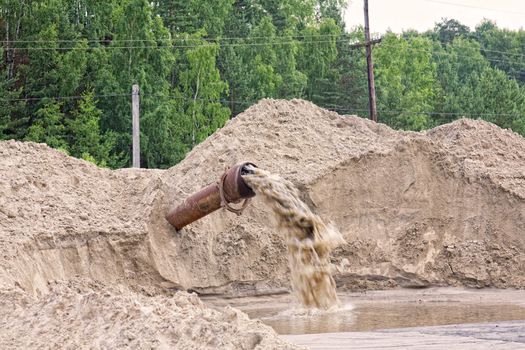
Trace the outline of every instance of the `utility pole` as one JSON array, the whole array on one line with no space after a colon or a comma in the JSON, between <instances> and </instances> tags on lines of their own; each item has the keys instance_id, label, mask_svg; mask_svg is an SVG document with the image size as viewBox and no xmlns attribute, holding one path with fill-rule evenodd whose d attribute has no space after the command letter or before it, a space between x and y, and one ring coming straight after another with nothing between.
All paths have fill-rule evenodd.
<instances>
[{"instance_id":1,"label":"utility pole","mask_svg":"<svg viewBox=\"0 0 525 350\"><path fill-rule=\"evenodd\" d=\"M368 14L368 0L364 0L364 11L365 33L366 54L367 62L368 79L369 95L369 116L371 120L377 122L376 98L375 91L374 75L373 71L372 52L372 43L370 39L369 17Z\"/></svg>"},{"instance_id":2,"label":"utility pole","mask_svg":"<svg viewBox=\"0 0 525 350\"><path fill-rule=\"evenodd\" d=\"M136 84L132 86L132 168L140 168L140 132L139 109L139 86Z\"/></svg>"}]
</instances>

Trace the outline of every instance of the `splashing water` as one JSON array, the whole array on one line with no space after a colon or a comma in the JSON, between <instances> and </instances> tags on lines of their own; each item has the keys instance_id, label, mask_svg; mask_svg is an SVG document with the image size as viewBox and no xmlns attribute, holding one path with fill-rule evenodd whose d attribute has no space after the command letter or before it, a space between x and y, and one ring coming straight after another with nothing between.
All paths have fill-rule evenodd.
<instances>
[{"instance_id":1,"label":"splashing water","mask_svg":"<svg viewBox=\"0 0 525 350\"><path fill-rule=\"evenodd\" d=\"M335 282L331 274L330 252L344 241L338 230L332 224L325 224L319 216L313 213L310 209L299 197L299 192L293 184L279 176L258 168L249 166L250 174L242 175L245 182L258 194L262 196L267 204L272 210L278 222L279 228L284 231L289 254L289 259L291 271L291 281L293 290L303 305L308 308L328 309L338 306Z\"/></svg>"}]
</instances>

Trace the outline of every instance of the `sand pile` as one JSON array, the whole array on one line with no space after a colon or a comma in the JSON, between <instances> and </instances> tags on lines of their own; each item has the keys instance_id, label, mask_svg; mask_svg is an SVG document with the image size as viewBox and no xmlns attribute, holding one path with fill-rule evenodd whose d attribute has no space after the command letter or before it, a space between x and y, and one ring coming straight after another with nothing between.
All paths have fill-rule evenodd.
<instances>
[{"instance_id":1,"label":"sand pile","mask_svg":"<svg viewBox=\"0 0 525 350\"><path fill-rule=\"evenodd\" d=\"M230 122L191 152L185 160L164 174L158 208L178 203L205 184L216 181L227 166L246 160L292 181L300 190L304 201L322 217L330 219L342 233L347 243L337 250L333 261L337 266L336 283L347 288L379 288L400 285L445 284L474 286L525 287L525 140L519 135L482 121L462 120L422 133L395 131L385 126L352 116L340 116L304 101L276 101L266 100L254 106ZM241 218L221 210L176 233L167 225L155 227L154 232L172 232L181 264L173 278L183 285L206 291L223 292L271 289L288 283L286 247L276 225L268 225L269 212L257 196Z\"/></svg>"},{"instance_id":2,"label":"sand pile","mask_svg":"<svg viewBox=\"0 0 525 350\"><path fill-rule=\"evenodd\" d=\"M205 307L195 295L177 292L178 285L163 278L155 265L155 253L149 243L148 221L163 171L129 170L110 171L67 156L44 145L9 141L0 143L0 265L0 349L29 348L80 348L277 349L298 348L278 339L272 329L234 309L227 308L218 312Z\"/></svg>"},{"instance_id":3,"label":"sand pile","mask_svg":"<svg viewBox=\"0 0 525 350\"><path fill-rule=\"evenodd\" d=\"M277 338L275 332L260 321L251 320L243 313L228 306L221 312L205 307L195 294L179 292L172 296L146 296L135 293L122 286L114 287L92 282L71 282L65 283L51 283L51 292L41 299L32 298L26 294L14 291L0 294L0 311L3 315L0 319L0 349L61 349L65 348L104 349L278 349L291 349L296 348Z\"/></svg>"},{"instance_id":4,"label":"sand pile","mask_svg":"<svg viewBox=\"0 0 525 350\"><path fill-rule=\"evenodd\" d=\"M87 276L102 281L142 280L146 282L159 279L149 261L148 250L145 244L148 238L147 220L156 192L156 188L161 171L132 170L128 169L116 171L101 169L87 162L75 159L41 144L8 141L0 143L0 244L2 251L0 258L0 286L11 287L16 284L35 294L47 291L47 280L66 280L77 275Z\"/></svg>"},{"instance_id":5,"label":"sand pile","mask_svg":"<svg viewBox=\"0 0 525 350\"><path fill-rule=\"evenodd\" d=\"M292 181L299 189L303 200L322 217L331 220L348 242L334 251L332 261L337 267L335 279L340 288L370 288L433 283L470 286L525 287L525 140L518 135L482 121L462 120L422 133L401 132L352 116L340 116L301 100L283 101L265 100L247 110L194 149L183 162L166 171L127 170L109 171L67 156L44 145L7 141L0 144L0 288L22 290L38 299L17 310L52 310L54 297L68 305L84 298L51 290L47 281L85 279L111 285L123 285L132 290L115 296L126 305L128 292L163 299L182 289L219 293L252 294L269 292L290 287L285 238L269 220L271 213L257 196L241 217L220 210L177 232L163 219L166 210L203 186L217 180L227 167L246 160ZM96 309L105 310L104 298L96 299ZM154 305L153 299L143 304Z\"/></svg>"}]
</instances>

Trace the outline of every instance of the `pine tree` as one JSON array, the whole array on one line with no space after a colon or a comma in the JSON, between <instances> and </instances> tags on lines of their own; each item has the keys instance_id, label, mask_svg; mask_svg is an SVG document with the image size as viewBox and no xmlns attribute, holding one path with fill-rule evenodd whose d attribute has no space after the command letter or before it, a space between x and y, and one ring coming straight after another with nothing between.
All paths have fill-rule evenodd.
<instances>
[{"instance_id":1,"label":"pine tree","mask_svg":"<svg viewBox=\"0 0 525 350\"><path fill-rule=\"evenodd\" d=\"M44 103L43 105L35 114L36 119L28 130L25 140L34 142L45 143L51 147L61 149L67 152L69 151L66 139L64 120L64 115L61 110L62 104L52 100Z\"/></svg>"},{"instance_id":2,"label":"pine tree","mask_svg":"<svg viewBox=\"0 0 525 350\"><path fill-rule=\"evenodd\" d=\"M92 161L101 166L106 166L111 163L110 156L110 151L113 145L113 138L108 134L102 134L100 128L100 119L102 114L101 110L97 108L96 103L93 96L93 92L84 93L83 97L78 104L78 109L72 112L72 118L67 121L67 133L69 136L69 149L72 156Z\"/></svg>"}]
</instances>

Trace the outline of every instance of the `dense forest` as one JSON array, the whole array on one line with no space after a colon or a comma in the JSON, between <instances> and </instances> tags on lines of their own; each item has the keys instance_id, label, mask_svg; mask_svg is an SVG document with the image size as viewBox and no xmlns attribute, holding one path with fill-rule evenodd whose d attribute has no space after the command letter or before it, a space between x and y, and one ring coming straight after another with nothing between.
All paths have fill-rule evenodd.
<instances>
[{"instance_id":1,"label":"dense forest","mask_svg":"<svg viewBox=\"0 0 525 350\"><path fill-rule=\"evenodd\" d=\"M356 114L366 118L368 113L366 67L363 28L345 28L342 16L346 1L340 0L119 0L0 0L0 53L0 139L14 139L44 142L69 154L113 168L130 166L131 147L131 84L139 84L141 105L141 156L143 168L166 168L179 162L192 147L203 140L226 122L262 98L302 98L343 114ZM396 128L420 131L462 117L480 118L525 135L525 31L511 31L499 28L492 21L483 21L473 30L454 20L444 19L428 32L383 33L373 50L378 106L378 121Z\"/></svg>"}]
</instances>

